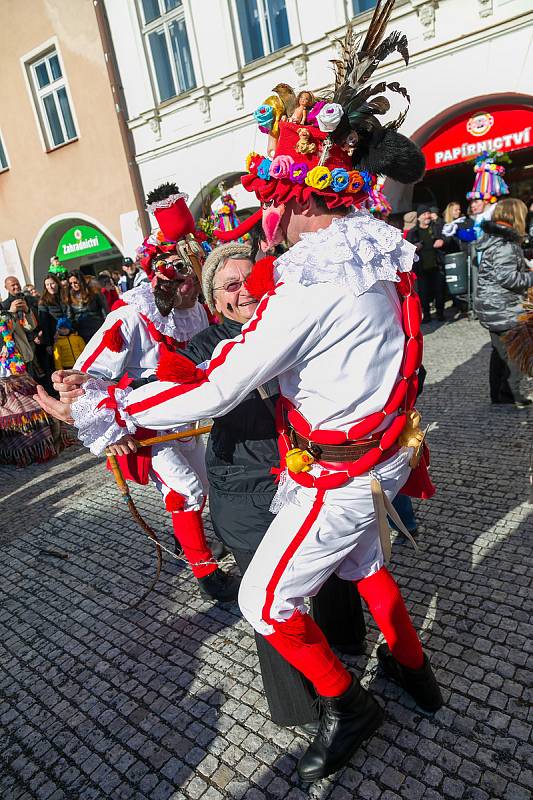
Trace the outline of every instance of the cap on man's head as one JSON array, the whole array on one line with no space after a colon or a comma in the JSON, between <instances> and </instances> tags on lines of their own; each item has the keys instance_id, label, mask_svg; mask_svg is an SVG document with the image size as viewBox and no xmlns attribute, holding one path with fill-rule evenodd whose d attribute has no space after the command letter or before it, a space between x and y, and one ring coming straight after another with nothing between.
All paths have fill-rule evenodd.
<instances>
[{"instance_id":1,"label":"cap on man's head","mask_svg":"<svg viewBox=\"0 0 533 800\"><path fill-rule=\"evenodd\" d=\"M134 263L132 259L128 257L124 257L122 261L122 266L132 266Z\"/></svg>"},{"instance_id":2,"label":"cap on man's head","mask_svg":"<svg viewBox=\"0 0 533 800\"><path fill-rule=\"evenodd\" d=\"M431 207L427 204L421 204L416 207L416 212L418 217L419 216L424 213L430 212L431 211Z\"/></svg>"},{"instance_id":3,"label":"cap on man's head","mask_svg":"<svg viewBox=\"0 0 533 800\"><path fill-rule=\"evenodd\" d=\"M72 323L70 319L66 317L60 317L57 321L56 329L65 328L69 330L72 331L73 327Z\"/></svg>"}]
</instances>

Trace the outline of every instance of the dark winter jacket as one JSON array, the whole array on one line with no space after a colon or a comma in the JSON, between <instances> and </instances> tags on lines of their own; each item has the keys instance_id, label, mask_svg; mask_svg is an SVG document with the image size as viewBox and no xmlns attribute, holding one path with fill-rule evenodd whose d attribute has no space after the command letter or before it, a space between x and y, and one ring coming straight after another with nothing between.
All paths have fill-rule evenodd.
<instances>
[{"instance_id":1,"label":"dark winter jacket","mask_svg":"<svg viewBox=\"0 0 533 800\"><path fill-rule=\"evenodd\" d=\"M422 230L417 223L414 228L407 232L406 239L413 244L418 245L422 242ZM438 221L436 222L431 222L429 228L429 232L433 242L438 239L443 239L442 228L442 223ZM442 272L444 271L444 259L445 255L444 248L435 248L434 252L436 264L436 269ZM418 276L425 271L423 250L421 250L417 247L418 260L414 263L414 270Z\"/></svg>"},{"instance_id":2,"label":"dark winter jacket","mask_svg":"<svg viewBox=\"0 0 533 800\"><path fill-rule=\"evenodd\" d=\"M46 347L53 346L57 324L57 320L62 317L67 317L69 309L67 304L58 300L56 303L51 304L39 303L38 312L39 326L43 333L42 340L42 345Z\"/></svg>"},{"instance_id":3,"label":"dark winter jacket","mask_svg":"<svg viewBox=\"0 0 533 800\"><path fill-rule=\"evenodd\" d=\"M94 334L98 331L106 317L108 312L104 297L99 292L93 294L87 302L79 301L71 298L69 315L77 331L86 342L90 340Z\"/></svg>"},{"instance_id":4,"label":"dark winter jacket","mask_svg":"<svg viewBox=\"0 0 533 800\"><path fill-rule=\"evenodd\" d=\"M523 312L522 304L523 296L527 289L533 285L533 272L528 270L520 243L520 236L514 229L485 220L482 224L484 235L476 245L480 257L477 290L475 301L475 310L481 324L492 332L505 332L516 325L518 315Z\"/></svg>"},{"instance_id":5,"label":"dark winter jacket","mask_svg":"<svg viewBox=\"0 0 533 800\"><path fill-rule=\"evenodd\" d=\"M279 466L279 455L273 414L257 390L253 390L238 406L228 413L214 420L207 447L206 462L209 484L209 501L211 518L217 535L231 548L254 552L274 517L268 509L277 488L270 468ZM219 342L239 335L242 326L236 322L226 320L221 324L212 326L193 337L187 349L182 352L198 364L211 358L214 349ZM273 380L265 386L272 402L276 402L279 392L277 381Z\"/></svg>"}]
</instances>

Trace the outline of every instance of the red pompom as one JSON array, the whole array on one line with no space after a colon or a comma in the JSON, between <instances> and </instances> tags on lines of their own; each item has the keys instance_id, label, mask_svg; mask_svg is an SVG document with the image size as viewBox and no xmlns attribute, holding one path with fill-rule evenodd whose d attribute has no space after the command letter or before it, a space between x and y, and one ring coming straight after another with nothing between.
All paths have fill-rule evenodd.
<instances>
[{"instance_id":1,"label":"red pompom","mask_svg":"<svg viewBox=\"0 0 533 800\"><path fill-rule=\"evenodd\" d=\"M265 294L273 290L275 286L273 271L275 258L270 255L256 262L250 274L245 282L245 287L252 296L258 300Z\"/></svg>"},{"instance_id":2,"label":"red pompom","mask_svg":"<svg viewBox=\"0 0 533 800\"><path fill-rule=\"evenodd\" d=\"M184 510L185 502L184 496L175 491L171 489L167 495L165 499L165 506L167 511L172 512L180 512Z\"/></svg>"},{"instance_id":3,"label":"red pompom","mask_svg":"<svg viewBox=\"0 0 533 800\"><path fill-rule=\"evenodd\" d=\"M105 332L102 341L104 347L114 352L119 352L123 349L124 341L120 330L122 322L120 319L112 325L112 327Z\"/></svg>"},{"instance_id":4,"label":"red pompom","mask_svg":"<svg viewBox=\"0 0 533 800\"><path fill-rule=\"evenodd\" d=\"M181 354L170 351L165 347L161 347L159 362L156 372L157 378L161 381L168 381L176 383L192 383L200 380L203 376L203 371L197 369L194 363L189 359Z\"/></svg>"}]
</instances>

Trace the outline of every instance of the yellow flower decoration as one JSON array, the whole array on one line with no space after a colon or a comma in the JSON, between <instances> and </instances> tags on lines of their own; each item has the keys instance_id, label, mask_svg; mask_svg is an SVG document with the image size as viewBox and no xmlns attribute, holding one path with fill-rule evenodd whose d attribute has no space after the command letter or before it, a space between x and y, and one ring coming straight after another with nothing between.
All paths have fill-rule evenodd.
<instances>
[{"instance_id":1,"label":"yellow flower decoration","mask_svg":"<svg viewBox=\"0 0 533 800\"><path fill-rule=\"evenodd\" d=\"M256 152L252 151L248 155L246 159L246 169L249 173L254 163L256 168L263 159L263 156L262 156Z\"/></svg>"},{"instance_id":2,"label":"yellow flower decoration","mask_svg":"<svg viewBox=\"0 0 533 800\"><path fill-rule=\"evenodd\" d=\"M331 184L332 178L330 170L324 166L316 166L308 172L305 179L305 183L316 189L326 189Z\"/></svg>"}]
</instances>

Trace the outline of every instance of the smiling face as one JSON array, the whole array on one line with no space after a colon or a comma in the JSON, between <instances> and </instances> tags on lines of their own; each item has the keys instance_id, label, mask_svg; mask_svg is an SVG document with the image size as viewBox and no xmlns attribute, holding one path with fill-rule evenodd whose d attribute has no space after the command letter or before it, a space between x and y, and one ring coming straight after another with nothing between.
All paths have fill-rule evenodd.
<instances>
[{"instance_id":1,"label":"smiling face","mask_svg":"<svg viewBox=\"0 0 533 800\"><path fill-rule=\"evenodd\" d=\"M45 288L48 293L53 295L59 293L59 287L57 282L54 278L47 277L45 280Z\"/></svg>"},{"instance_id":2,"label":"smiling face","mask_svg":"<svg viewBox=\"0 0 533 800\"><path fill-rule=\"evenodd\" d=\"M217 313L228 319L244 324L253 316L258 303L257 299L251 296L245 287L244 282L249 275L253 266L251 260L244 258L228 258L216 272L214 278L214 300Z\"/></svg>"},{"instance_id":3,"label":"smiling face","mask_svg":"<svg viewBox=\"0 0 533 800\"><path fill-rule=\"evenodd\" d=\"M16 295L21 293L21 287L20 283L18 279L14 277L7 277L5 280L5 288L10 295Z\"/></svg>"}]
</instances>

